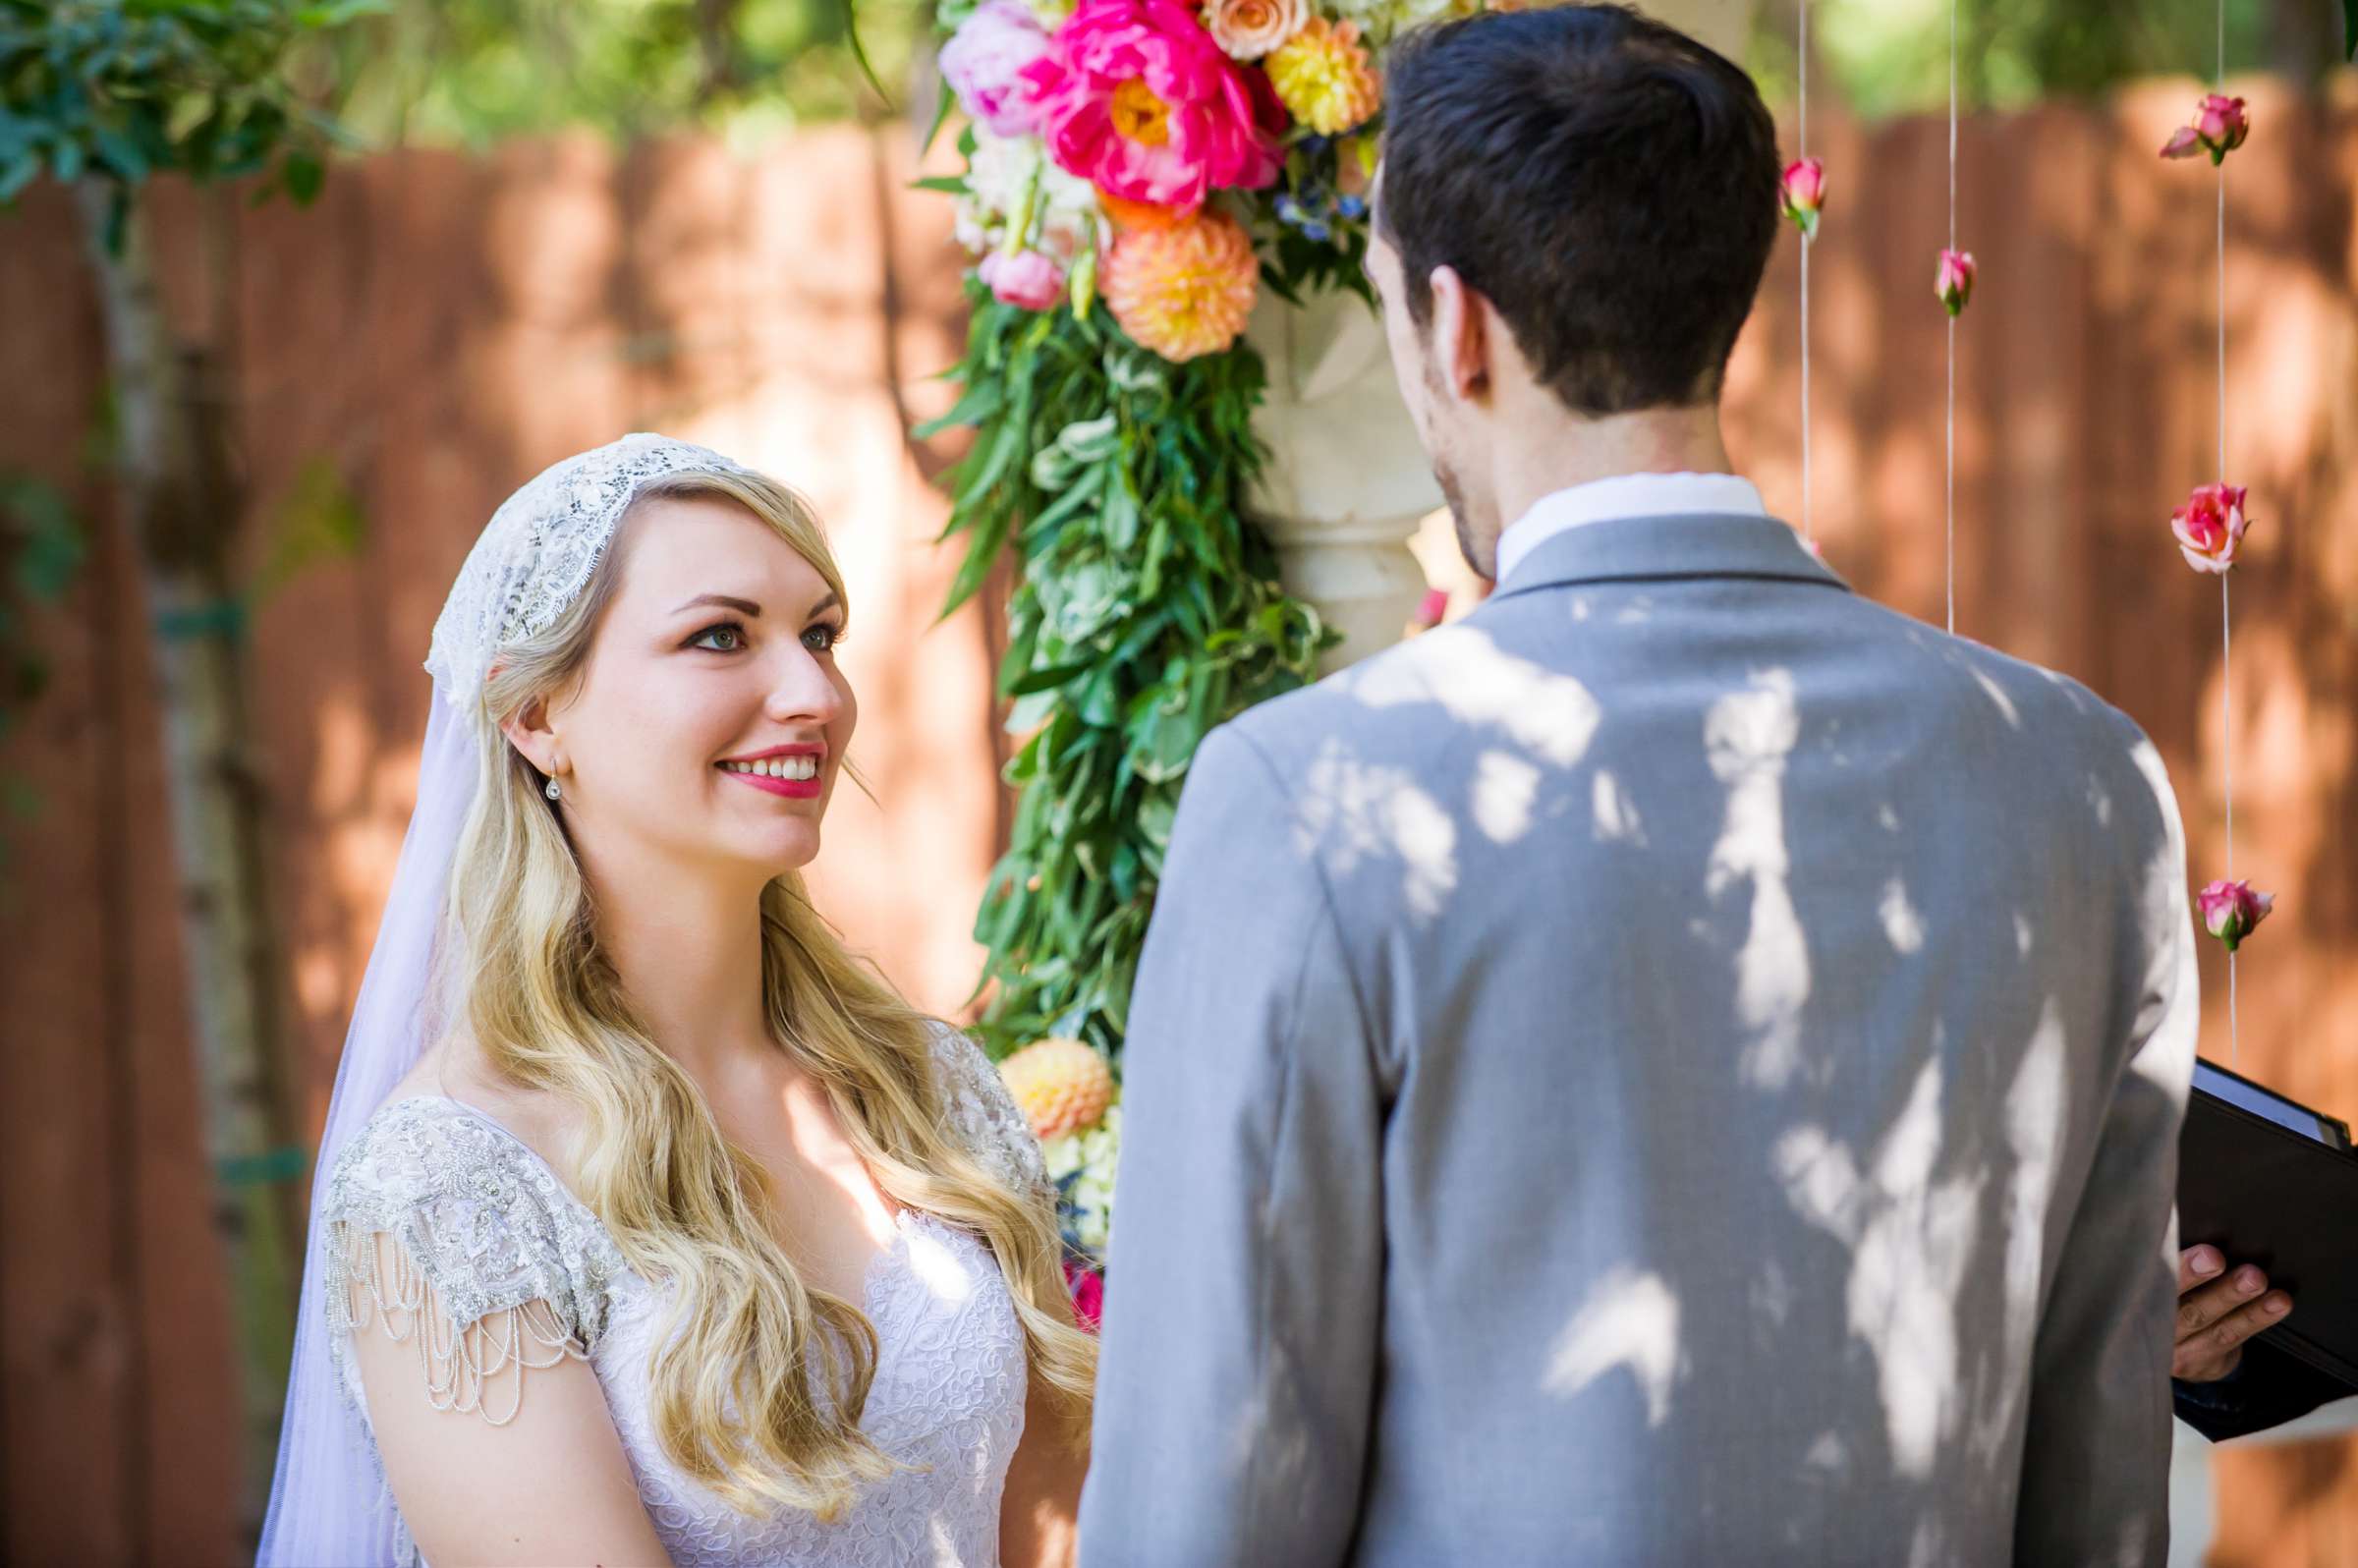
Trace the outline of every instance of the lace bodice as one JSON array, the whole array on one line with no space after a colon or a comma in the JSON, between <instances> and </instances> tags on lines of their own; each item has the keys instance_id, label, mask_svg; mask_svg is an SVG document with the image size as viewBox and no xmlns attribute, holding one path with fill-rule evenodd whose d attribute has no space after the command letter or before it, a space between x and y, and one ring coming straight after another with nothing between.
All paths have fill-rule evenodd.
<instances>
[{"instance_id":1,"label":"lace bodice","mask_svg":"<svg viewBox=\"0 0 2358 1568\"><path fill-rule=\"evenodd\" d=\"M330 1340L339 1385L365 1421L366 1403L348 1336L382 1313L398 1337L417 1339L428 1400L499 1423L512 1420L533 1369L571 1355L593 1368L654 1528L677 1565L811 1564L832 1568L986 1567L994 1564L1005 1471L1022 1432L1027 1372L1024 1338L1003 1279L986 1247L963 1229L925 1213L903 1212L892 1244L869 1268L863 1303L879 1338L876 1372L861 1424L879 1448L908 1467L866 1488L846 1514L826 1525L800 1511L748 1519L678 1471L659 1447L648 1406L647 1371L668 1292L630 1270L612 1237L538 1156L488 1114L456 1100L427 1095L387 1102L336 1161L322 1211ZM982 1162L1012 1187L1045 1186L1039 1148L993 1067L967 1037L944 1031L933 1053L946 1115ZM404 1562L422 1562L403 1532Z\"/></svg>"}]
</instances>

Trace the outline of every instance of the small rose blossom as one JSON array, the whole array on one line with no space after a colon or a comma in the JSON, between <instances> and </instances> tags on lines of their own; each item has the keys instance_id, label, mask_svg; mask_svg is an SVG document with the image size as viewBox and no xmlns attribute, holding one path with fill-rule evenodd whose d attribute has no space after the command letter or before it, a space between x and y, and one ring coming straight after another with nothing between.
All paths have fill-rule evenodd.
<instances>
[{"instance_id":1,"label":"small rose blossom","mask_svg":"<svg viewBox=\"0 0 2358 1568\"><path fill-rule=\"evenodd\" d=\"M980 276L999 302L1036 311L1052 308L1062 296L1067 274L1054 260L1039 252L1027 250L1012 254L994 250L982 257L979 267Z\"/></svg>"},{"instance_id":2,"label":"small rose blossom","mask_svg":"<svg viewBox=\"0 0 2358 1568\"><path fill-rule=\"evenodd\" d=\"M1101 1324L1104 1281L1100 1272L1067 1258L1062 1266L1079 1324L1086 1332L1098 1333Z\"/></svg>"},{"instance_id":3,"label":"small rose blossom","mask_svg":"<svg viewBox=\"0 0 2358 1568\"><path fill-rule=\"evenodd\" d=\"M1207 0L1203 18L1206 28L1226 54L1239 61L1257 60L1282 44L1299 31L1311 14L1305 0Z\"/></svg>"},{"instance_id":4,"label":"small rose blossom","mask_svg":"<svg viewBox=\"0 0 2358 1568\"><path fill-rule=\"evenodd\" d=\"M2198 911L2207 930L2232 953L2272 912L2274 900L2274 894L2255 892L2247 881L2216 880L2203 888L2197 896Z\"/></svg>"},{"instance_id":5,"label":"small rose blossom","mask_svg":"<svg viewBox=\"0 0 2358 1568\"><path fill-rule=\"evenodd\" d=\"M1940 253L1937 278L1937 295L1951 317L1958 316L1969 303L1976 282L1977 268L1972 253L1944 249Z\"/></svg>"},{"instance_id":6,"label":"small rose blossom","mask_svg":"<svg viewBox=\"0 0 2358 1568\"><path fill-rule=\"evenodd\" d=\"M2186 504L2172 512L2171 527L2187 565L2199 572L2221 576L2234 567L2242 539L2251 524L2245 510L2246 490L2242 487L2217 483L2198 487L2190 495Z\"/></svg>"},{"instance_id":7,"label":"small rose blossom","mask_svg":"<svg viewBox=\"0 0 2358 1568\"><path fill-rule=\"evenodd\" d=\"M1039 112L1022 71L1049 51L1049 35L1022 0L984 0L940 49L937 67L970 117L996 135L1010 137L1033 134L1039 127Z\"/></svg>"},{"instance_id":8,"label":"small rose blossom","mask_svg":"<svg viewBox=\"0 0 2358 1568\"><path fill-rule=\"evenodd\" d=\"M1825 171L1823 161L1815 157L1806 157L1789 164L1783 172L1781 187L1783 212L1807 238L1814 238L1825 197Z\"/></svg>"},{"instance_id":9,"label":"small rose blossom","mask_svg":"<svg viewBox=\"0 0 2358 1568\"><path fill-rule=\"evenodd\" d=\"M2200 103L2193 121L2177 130L2161 150L2161 157L2172 159L2193 157L2199 152L2208 152L2216 166L2247 140L2250 128L2245 99L2211 92Z\"/></svg>"}]
</instances>

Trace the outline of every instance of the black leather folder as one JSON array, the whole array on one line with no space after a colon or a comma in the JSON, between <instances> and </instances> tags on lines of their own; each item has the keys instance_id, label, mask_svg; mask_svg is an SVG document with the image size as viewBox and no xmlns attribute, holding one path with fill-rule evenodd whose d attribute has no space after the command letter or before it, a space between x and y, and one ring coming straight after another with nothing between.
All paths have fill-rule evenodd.
<instances>
[{"instance_id":1,"label":"black leather folder","mask_svg":"<svg viewBox=\"0 0 2358 1568\"><path fill-rule=\"evenodd\" d=\"M2257 1337L2346 1385L2358 1386L2358 1159L2346 1125L2209 1062L2198 1062L2182 1135L2177 1195L2181 1248L2210 1243L2233 1265L2255 1263L2295 1300L2295 1312L2287 1320Z\"/></svg>"}]
</instances>

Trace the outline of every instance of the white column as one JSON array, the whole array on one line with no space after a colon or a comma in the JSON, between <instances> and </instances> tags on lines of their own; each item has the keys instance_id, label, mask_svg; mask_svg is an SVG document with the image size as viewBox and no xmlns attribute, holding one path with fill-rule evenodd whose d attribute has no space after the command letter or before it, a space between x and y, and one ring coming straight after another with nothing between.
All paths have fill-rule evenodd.
<instances>
[{"instance_id":1,"label":"white column","mask_svg":"<svg viewBox=\"0 0 2358 1568\"><path fill-rule=\"evenodd\" d=\"M1255 431L1270 449L1270 460L1249 499L1278 550L1280 575L1288 590L1312 603L1346 640L1322 661L1329 672L1398 641L1426 588L1425 575L1407 545L1421 519L1440 504L1438 489L1394 379L1380 320L1359 297L1338 291L1316 297L1298 310L1264 291L1246 334L1268 365L1268 394L1255 420Z\"/></svg>"}]
</instances>

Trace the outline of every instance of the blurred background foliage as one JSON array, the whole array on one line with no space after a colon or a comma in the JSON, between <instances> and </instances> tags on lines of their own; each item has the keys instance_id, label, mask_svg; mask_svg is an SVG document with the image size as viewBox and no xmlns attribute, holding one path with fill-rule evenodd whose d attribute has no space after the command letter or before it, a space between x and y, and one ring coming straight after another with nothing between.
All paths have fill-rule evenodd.
<instances>
[{"instance_id":1,"label":"blurred background foliage","mask_svg":"<svg viewBox=\"0 0 2358 1568\"><path fill-rule=\"evenodd\" d=\"M667 132L703 128L739 140L763 139L814 121L884 118L908 101L905 87L929 67L916 47L932 26L932 0L393 0L385 11L319 42L297 70L347 127L368 145L419 144L479 147L508 137L586 127L623 140ZM862 51L894 101L880 98L862 64Z\"/></svg>"},{"instance_id":2,"label":"blurred background foliage","mask_svg":"<svg viewBox=\"0 0 2358 1568\"><path fill-rule=\"evenodd\" d=\"M928 46L936 0L390 0L381 13L308 44L297 79L365 145L421 144L479 147L507 137L584 127L620 140L700 128L747 144L820 120L930 119L934 102ZM1960 90L1967 105L2012 109L2042 98L2094 96L2137 76L2209 73L2216 51L2215 0L1960 0ZM1947 0L1817 0L1812 11L1813 91L1869 118L1934 110L1947 102ZM2342 61L2342 0L2227 0L2226 40L2230 71L2269 70L2306 84ZM1772 101L1789 100L1796 79L1797 0L1763 0L1749 61ZM890 98L880 97L860 62L863 50Z\"/></svg>"},{"instance_id":3,"label":"blurred background foliage","mask_svg":"<svg viewBox=\"0 0 2358 1568\"><path fill-rule=\"evenodd\" d=\"M1957 9L1959 93L1966 105L2014 110L2043 99L2095 97L2131 79L2168 75L2210 76L2218 55L2219 9L2215 0L1960 0ZM1948 89L1948 0L1815 0L1810 13L1814 94L1828 92L1854 113L1869 119L1946 108ZM2305 86L2341 62L2344 22L2340 0L2226 0L2224 20L2228 72L2272 71ZM1772 102L1790 100L1796 79L1797 0L1768 0L1757 17L1750 65Z\"/></svg>"}]
</instances>

